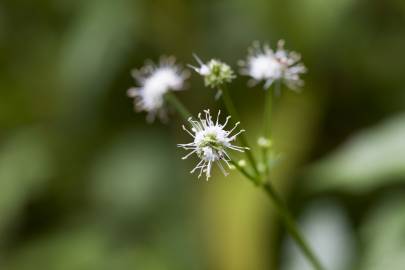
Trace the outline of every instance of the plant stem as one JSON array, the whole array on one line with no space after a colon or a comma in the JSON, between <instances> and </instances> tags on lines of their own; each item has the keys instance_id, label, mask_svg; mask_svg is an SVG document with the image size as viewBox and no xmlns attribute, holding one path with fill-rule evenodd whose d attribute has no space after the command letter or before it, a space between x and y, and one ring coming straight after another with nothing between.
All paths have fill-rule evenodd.
<instances>
[{"instance_id":1,"label":"plant stem","mask_svg":"<svg viewBox=\"0 0 405 270\"><path fill-rule=\"evenodd\" d=\"M304 255L316 270L325 270L300 231L290 211L282 199L270 183L263 182L257 177L255 177L250 174L242 167L238 165L235 161L231 160L231 163L246 177L255 185L259 187L264 190L267 195L272 201L275 206L277 213L281 218L283 223L286 227L288 232L298 246L302 251Z\"/></svg>"},{"instance_id":2,"label":"plant stem","mask_svg":"<svg viewBox=\"0 0 405 270\"><path fill-rule=\"evenodd\" d=\"M266 193L272 200L274 204L279 215L281 216L282 220L286 227L290 235L302 251L306 257L311 263L316 270L324 270L322 265L310 247L298 228L298 227L291 214L284 202L278 194L270 183L265 183L261 186Z\"/></svg>"},{"instance_id":3,"label":"plant stem","mask_svg":"<svg viewBox=\"0 0 405 270\"><path fill-rule=\"evenodd\" d=\"M167 102L171 104L176 110L184 119L187 122L190 117L192 117L191 113L188 110L177 98L173 93L169 91L165 94L165 98Z\"/></svg>"},{"instance_id":4,"label":"plant stem","mask_svg":"<svg viewBox=\"0 0 405 270\"><path fill-rule=\"evenodd\" d=\"M264 112L263 122L264 130L264 137L267 141L271 139L271 128L272 108L272 101L273 93L269 87L266 92ZM264 167L264 177L268 176L269 174L269 168L268 151L268 147L263 147L262 150L262 160Z\"/></svg>"},{"instance_id":5,"label":"plant stem","mask_svg":"<svg viewBox=\"0 0 405 270\"><path fill-rule=\"evenodd\" d=\"M224 104L230 115L231 115L235 122L240 122L240 118L238 113L229 94L229 92L225 84L222 90L221 88L222 94L222 96ZM256 164L255 158L254 158L252 153L246 138L243 132L238 137L238 139L244 148L245 147L246 147L250 149L250 150L246 151L245 152L246 155L256 175L259 175L259 171Z\"/></svg>"},{"instance_id":6,"label":"plant stem","mask_svg":"<svg viewBox=\"0 0 405 270\"><path fill-rule=\"evenodd\" d=\"M231 158L230 163L235 166L235 168L241 172L241 173L253 183L258 186L260 183L260 179L252 175L243 167L242 167L236 162L232 159Z\"/></svg>"},{"instance_id":7,"label":"plant stem","mask_svg":"<svg viewBox=\"0 0 405 270\"><path fill-rule=\"evenodd\" d=\"M269 175L268 147L263 147L262 151L263 157L263 161L265 168L265 172L264 179L261 186L266 193L273 202L275 206L277 211L291 236L300 248L304 254L311 263L316 270L322 270L324 269L319 261L307 243L299 230L297 225L293 218L293 217L288 208L284 202L270 183L265 181L265 180ZM273 91L269 88L266 93L264 113L264 135L265 139L270 140L272 135L271 133L272 103ZM279 81L276 81L274 87L274 91L276 95L280 95L281 85Z\"/></svg>"},{"instance_id":8,"label":"plant stem","mask_svg":"<svg viewBox=\"0 0 405 270\"><path fill-rule=\"evenodd\" d=\"M271 136L271 127L272 107L272 99L273 93L271 89L269 87L266 92L265 102L264 115L264 135L266 139L269 139Z\"/></svg>"}]
</instances>

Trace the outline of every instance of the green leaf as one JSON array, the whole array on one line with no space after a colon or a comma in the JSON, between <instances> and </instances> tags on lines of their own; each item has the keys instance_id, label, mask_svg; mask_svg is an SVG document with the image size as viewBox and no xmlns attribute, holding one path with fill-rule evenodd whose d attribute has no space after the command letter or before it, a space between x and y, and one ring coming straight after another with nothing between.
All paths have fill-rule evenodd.
<instances>
[{"instance_id":1,"label":"green leaf","mask_svg":"<svg viewBox=\"0 0 405 270\"><path fill-rule=\"evenodd\" d=\"M400 195L386 201L377 208L369 217L363 226L361 232L361 239L365 248L360 266L358 269L363 270L375 270L398 269L405 269L405 217L404 213L405 205L405 201Z\"/></svg>"},{"instance_id":2,"label":"green leaf","mask_svg":"<svg viewBox=\"0 0 405 270\"><path fill-rule=\"evenodd\" d=\"M391 183L400 179L405 180L405 115L401 114L355 136L348 141L336 151L313 166L310 171L309 176L312 182L310 182L310 189L319 190L339 189L354 192L365 192L376 188L382 185Z\"/></svg>"},{"instance_id":3,"label":"green leaf","mask_svg":"<svg viewBox=\"0 0 405 270\"><path fill-rule=\"evenodd\" d=\"M0 147L0 240L4 239L1 235L5 232L18 216L24 205L25 201L37 192L38 192L50 175L51 171L50 157L43 134L35 130L29 129L25 129L4 142Z\"/></svg>"}]
</instances>

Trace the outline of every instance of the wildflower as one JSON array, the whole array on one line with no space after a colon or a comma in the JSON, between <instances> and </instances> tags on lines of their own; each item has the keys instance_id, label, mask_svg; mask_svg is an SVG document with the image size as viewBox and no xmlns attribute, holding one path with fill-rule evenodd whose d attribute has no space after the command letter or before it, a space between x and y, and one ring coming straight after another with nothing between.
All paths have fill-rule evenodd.
<instances>
[{"instance_id":1,"label":"wildflower","mask_svg":"<svg viewBox=\"0 0 405 270\"><path fill-rule=\"evenodd\" d=\"M198 56L194 54L194 56L200 67L196 67L191 65L188 66L204 77L204 83L206 87L215 88L220 90L222 86L226 83L230 83L236 76L233 71L229 65L219 60L213 59L206 63L205 65L202 61Z\"/></svg>"},{"instance_id":2,"label":"wildflower","mask_svg":"<svg viewBox=\"0 0 405 270\"><path fill-rule=\"evenodd\" d=\"M222 160L229 168L233 168L230 163L231 160L227 152L228 149L244 152L247 148L233 145L232 143L240 133L244 132L244 129L232 135L231 134L239 124L239 122L235 124L233 128L228 131L224 130L231 116L227 117L224 124L219 123L220 110L218 113L216 122L213 121L211 116L209 110L204 110L205 118L202 118L201 113L198 115L199 121L189 118L189 121L192 127L190 132L183 124L183 129L194 138L193 142L186 144L178 144L178 146L188 150L193 150L182 158L186 159L194 153L201 159L200 161L191 172L192 173L199 169L198 179L205 172L207 181L211 175L212 164L216 163L225 176L227 174L222 164Z\"/></svg>"},{"instance_id":3,"label":"wildflower","mask_svg":"<svg viewBox=\"0 0 405 270\"><path fill-rule=\"evenodd\" d=\"M183 89L185 80L188 76L187 72L182 70L180 66L175 64L175 57L162 57L158 66L152 62L148 62L142 69L132 71L132 75L137 81L140 86L131 88L127 91L127 95L132 98L134 98L134 104L136 111L144 111L148 112L147 119L149 122L153 121L157 114L163 120L166 116L166 112L164 108L164 95L169 91L178 91Z\"/></svg>"},{"instance_id":4,"label":"wildflower","mask_svg":"<svg viewBox=\"0 0 405 270\"><path fill-rule=\"evenodd\" d=\"M254 42L252 47L249 49L249 53L246 61L241 61L240 64L242 67L241 74L252 77L251 84L255 84L265 80L264 88L267 89L276 81L285 83L291 90L297 90L304 85L299 76L307 71L306 67L300 62L301 57L298 53L291 51L284 50L284 41L280 40L277 45L277 49L275 52L266 44L261 46L259 42Z\"/></svg>"}]
</instances>

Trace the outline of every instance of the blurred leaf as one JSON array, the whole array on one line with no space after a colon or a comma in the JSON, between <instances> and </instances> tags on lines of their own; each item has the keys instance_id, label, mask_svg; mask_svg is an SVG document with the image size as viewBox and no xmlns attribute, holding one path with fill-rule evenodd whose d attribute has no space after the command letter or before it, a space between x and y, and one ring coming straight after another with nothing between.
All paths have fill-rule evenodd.
<instances>
[{"instance_id":1,"label":"blurred leaf","mask_svg":"<svg viewBox=\"0 0 405 270\"><path fill-rule=\"evenodd\" d=\"M170 187L173 183L173 159L168 146L162 138L156 134L143 132L129 132L117 137L107 149L102 149L100 153L100 158L95 161L91 176L93 188L92 189L94 202L103 209L104 213L129 217L134 217L141 212L149 209L165 195L160 193Z\"/></svg>"},{"instance_id":2,"label":"blurred leaf","mask_svg":"<svg viewBox=\"0 0 405 270\"><path fill-rule=\"evenodd\" d=\"M405 115L399 115L355 136L342 146L334 153L317 163L310 171L309 176L312 180L310 188L317 190L334 189L341 189L351 191L368 191L398 178L405 180Z\"/></svg>"},{"instance_id":3,"label":"blurred leaf","mask_svg":"<svg viewBox=\"0 0 405 270\"><path fill-rule=\"evenodd\" d=\"M50 175L51 169L50 158L46 143L46 138L43 137L43 134L33 129L24 129L8 140L5 141L0 147L0 240L4 240L1 235L4 231L15 219L21 211L25 201L31 196L40 190Z\"/></svg>"},{"instance_id":4,"label":"blurred leaf","mask_svg":"<svg viewBox=\"0 0 405 270\"><path fill-rule=\"evenodd\" d=\"M311 246L327 270L345 270L349 269L355 257L355 252L354 236L346 214L343 209L336 202L323 200L316 201L306 208L300 220L302 230ZM283 262L283 269L288 270L312 270L313 266L309 264L307 260L294 242L289 237L285 247L285 254Z\"/></svg>"},{"instance_id":5,"label":"blurred leaf","mask_svg":"<svg viewBox=\"0 0 405 270\"><path fill-rule=\"evenodd\" d=\"M103 236L93 228L82 229L76 231L66 230L61 233L48 234L44 237L36 240L28 244L21 250L15 254L15 259L11 260L7 268L17 270L27 270L32 269L35 265L35 269L50 270L61 270L84 269L93 270L100 269L105 252L104 241Z\"/></svg>"},{"instance_id":6,"label":"blurred leaf","mask_svg":"<svg viewBox=\"0 0 405 270\"><path fill-rule=\"evenodd\" d=\"M86 109L87 102L100 98L115 75L117 70L126 59L128 52L134 44L134 33L137 20L136 4L128 0L118 0L114 1L104 0L90 1L84 1L85 5L81 6L79 15L70 32L66 35L62 53L61 70L61 74L64 86L61 90L60 100L62 106L67 106L66 109L70 112L72 104L76 104L78 110ZM65 101L70 99L71 103Z\"/></svg>"},{"instance_id":7,"label":"blurred leaf","mask_svg":"<svg viewBox=\"0 0 405 270\"><path fill-rule=\"evenodd\" d=\"M398 196L390 196L391 198L385 202L372 212L370 216L363 225L361 232L362 243L365 248L361 263L358 269L367 270L405 269L405 215L404 211L405 207L405 201L402 194Z\"/></svg>"},{"instance_id":8,"label":"blurred leaf","mask_svg":"<svg viewBox=\"0 0 405 270\"><path fill-rule=\"evenodd\" d=\"M336 31L341 25L342 16L349 7L353 4L352 0L329 1L317 0L301 0L299 1L294 1L290 2L290 8L292 17L296 21L292 25L297 33L304 34L307 42L325 41L329 35L336 32Z\"/></svg>"},{"instance_id":9,"label":"blurred leaf","mask_svg":"<svg viewBox=\"0 0 405 270\"><path fill-rule=\"evenodd\" d=\"M117 228L105 230L99 226L82 219L79 225L66 225L60 230L45 234L30 241L20 249L13 253L14 256L6 260L5 269L12 270L30 270L34 269L49 270L107 270L116 269L120 270L133 269L163 270L168 268L168 263L172 262L173 268L169 269L189 269L187 268L180 268L175 264L179 262L170 257L164 258L157 247L151 248L139 245L134 241L126 242L126 239L118 244L112 240Z\"/></svg>"}]
</instances>

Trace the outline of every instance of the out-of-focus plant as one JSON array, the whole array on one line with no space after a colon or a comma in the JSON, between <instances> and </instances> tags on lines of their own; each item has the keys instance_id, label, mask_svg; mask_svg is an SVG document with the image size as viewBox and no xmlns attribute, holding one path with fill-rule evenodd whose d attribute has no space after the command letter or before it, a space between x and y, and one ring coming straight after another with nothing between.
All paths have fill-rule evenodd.
<instances>
[{"instance_id":1,"label":"out-of-focus plant","mask_svg":"<svg viewBox=\"0 0 405 270\"><path fill-rule=\"evenodd\" d=\"M370 128L354 136L333 153L317 163L310 169L308 174L312 180L310 186L311 189L318 192L323 191L329 191L335 189L356 193L369 192L376 189L384 184L394 184L401 181L405 173L405 143L404 139L405 129L405 116L403 113L384 121L375 127Z\"/></svg>"},{"instance_id":2,"label":"out-of-focus plant","mask_svg":"<svg viewBox=\"0 0 405 270\"><path fill-rule=\"evenodd\" d=\"M263 46L258 42L254 42L245 61L240 61L240 74L252 77L248 85L253 86L264 81L264 88L267 92L264 104L263 121L263 132L256 142L261 150L261 158L256 157L252 154L250 145L244 134L244 129L237 131L237 127L241 124L239 115L231 97L227 86L236 76L229 65L219 60L213 59L205 63L195 55L199 67L189 66L204 78L205 87L217 89L216 98L222 97L224 105L229 115L222 124L220 120L220 110L217 114L214 121L209 108L198 114L198 119L194 118L188 110L176 97L173 92L184 89L185 81L189 74L176 64L174 57L162 57L158 66L150 61L141 69L133 71L132 75L137 81L139 86L128 89L128 96L134 99L134 103L136 111L147 111L147 121L153 121L158 115L163 121L167 121L167 105L173 107L188 123L188 127L182 126L185 131L193 138L191 143L178 144L179 147L190 151L183 159L187 158L194 154L198 157L199 161L190 173L198 172L198 178L205 174L207 181L211 176L212 166L217 165L224 175L228 174L224 166L231 170L236 169L255 185L265 191L274 204L288 231L315 269L323 269L322 265L304 238L285 203L270 181L270 172L274 163L275 152L272 146L271 121L272 111L272 101L274 94L280 95L282 86L297 91L303 85L303 81L300 77L306 70L305 66L300 62L301 58L298 53L284 49L284 40L279 40L277 50L273 51L267 44ZM231 155L230 150L242 152L246 155L246 159L237 159ZM232 118L235 125L230 129L225 128ZM233 144L237 139L241 146Z\"/></svg>"}]
</instances>

